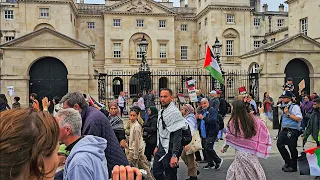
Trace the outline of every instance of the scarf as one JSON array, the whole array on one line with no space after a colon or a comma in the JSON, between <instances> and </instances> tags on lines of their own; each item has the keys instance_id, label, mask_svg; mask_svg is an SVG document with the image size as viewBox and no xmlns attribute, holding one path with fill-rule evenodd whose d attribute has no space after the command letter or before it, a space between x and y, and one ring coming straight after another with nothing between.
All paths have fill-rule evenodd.
<instances>
[{"instance_id":1,"label":"scarf","mask_svg":"<svg viewBox=\"0 0 320 180\"><path fill-rule=\"evenodd\" d=\"M159 159L160 162L168 152L169 150L170 136L171 132L174 132L180 129L184 129L183 130L187 129L187 126L185 118L184 118L179 110L174 104L172 101L166 108L159 111L158 116L158 123L157 138L158 136L157 143L157 144L159 148L159 143L161 143L161 145L164 149L166 153L166 154ZM166 127L164 129L163 126L163 121Z\"/></svg>"},{"instance_id":2,"label":"scarf","mask_svg":"<svg viewBox=\"0 0 320 180\"><path fill-rule=\"evenodd\" d=\"M307 101L303 102L302 106L301 104L302 113L306 114L307 113L312 113L313 107L312 109L313 105L313 101L305 102Z\"/></svg>"},{"instance_id":3,"label":"scarf","mask_svg":"<svg viewBox=\"0 0 320 180\"><path fill-rule=\"evenodd\" d=\"M226 144L232 147L237 150L258 156L258 157L267 159L266 158L268 157L271 150L272 145L271 144L271 140L269 132L263 121L256 117L253 117L256 127L255 127L257 132L255 136L254 136L249 139L244 138L242 134L242 130L240 130L240 134L238 134L237 138L235 135L235 130L233 125L233 121L231 120L227 129L226 138Z\"/></svg>"},{"instance_id":4,"label":"scarf","mask_svg":"<svg viewBox=\"0 0 320 180\"><path fill-rule=\"evenodd\" d=\"M121 118L118 116L109 116L110 122L113 130L123 130L124 128L123 122Z\"/></svg>"}]
</instances>

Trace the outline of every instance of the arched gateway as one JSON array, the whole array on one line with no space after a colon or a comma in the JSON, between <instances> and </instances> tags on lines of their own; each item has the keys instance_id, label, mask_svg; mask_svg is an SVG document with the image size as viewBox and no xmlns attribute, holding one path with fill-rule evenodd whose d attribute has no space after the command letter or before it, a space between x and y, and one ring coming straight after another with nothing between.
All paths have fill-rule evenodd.
<instances>
[{"instance_id":1,"label":"arched gateway","mask_svg":"<svg viewBox=\"0 0 320 180\"><path fill-rule=\"evenodd\" d=\"M285 82L288 77L292 77L293 79L294 84L294 88L299 91L299 83L303 81L304 79L305 84L305 88L301 90L303 90L307 91L308 94L310 94L310 79L309 75L310 73L308 65L302 60L300 59L292 59L287 65L285 69L285 73L286 75Z\"/></svg>"},{"instance_id":2,"label":"arched gateway","mask_svg":"<svg viewBox=\"0 0 320 180\"><path fill-rule=\"evenodd\" d=\"M52 57L45 57L36 61L31 67L29 73L30 77L29 84L29 94L33 93L37 94L39 99L40 99L45 96L47 96L50 100L55 96L59 96L60 98L68 92L68 82L67 78L68 72L66 67L61 61L56 58Z\"/></svg>"}]
</instances>

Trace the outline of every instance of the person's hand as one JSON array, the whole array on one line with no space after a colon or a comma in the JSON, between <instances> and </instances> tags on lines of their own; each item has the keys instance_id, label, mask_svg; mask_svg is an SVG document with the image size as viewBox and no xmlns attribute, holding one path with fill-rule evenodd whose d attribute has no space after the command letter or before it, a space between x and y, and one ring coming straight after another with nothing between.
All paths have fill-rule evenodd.
<instances>
[{"instance_id":1,"label":"person's hand","mask_svg":"<svg viewBox=\"0 0 320 180\"><path fill-rule=\"evenodd\" d=\"M171 157L170 163L170 167L173 168L177 167L178 165L178 157Z\"/></svg>"},{"instance_id":2,"label":"person's hand","mask_svg":"<svg viewBox=\"0 0 320 180\"><path fill-rule=\"evenodd\" d=\"M223 147L220 152L223 153L227 152L226 151Z\"/></svg>"},{"instance_id":3,"label":"person's hand","mask_svg":"<svg viewBox=\"0 0 320 180\"><path fill-rule=\"evenodd\" d=\"M287 114L289 113L289 111L288 107L285 107L284 109L284 113Z\"/></svg>"},{"instance_id":4,"label":"person's hand","mask_svg":"<svg viewBox=\"0 0 320 180\"><path fill-rule=\"evenodd\" d=\"M93 107L99 110L101 109L98 105L94 104L93 103Z\"/></svg>"},{"instance_id":5,"label":"person's hand","mask_svg":"<svg viewBox=\"0 0 320 180\"><path fill-rule=\"evenodd\" d=\"M153 152L153 156L154 155L157 153L158 149L158 147L156 147Z\"/></svg>"},{"instance_id":6,"label":"person's hand","mask_svg":"<svg viewBox=\"0 0 320 180\"><path fill-rule=\"evenodd\" d=\"M122 148L127 148L126 140L124 139L120 141L120 146L124 147Z\"/></svg>"},{"instance_id":7,"label":"person's hand","mask_svg":"<svg viewBox=\"0 0 320 180\"><path fill-rule=\"evenodd\" d=\"M199 114L199 119L203 119L205 117L201 114Z\"/></svg>"},{"instance_id":8,"label":"person's hand","mask_svg":"<svg viewBox=\"0 0 320 180\"><path fill-rule=\"evenodd\" d=\"M47 97L44 97L42 100L43 111L48 111L49 105L50 107L50 100L49 102Z\"/></svg>"},{"instance_id":9,"label":"person's hand","mask_svg":"<svg viewBox=\"0 0 320 180\"><path fill-rule=\"evenodd\" d=\"M121 166L115 165L112 172L112 180L134 180L134 176L135 177L135 180L142 180L142 174L139 170L138 168L133 168L129 166L123 167L125 166ZM136 175L136 178L135 176Z\"/></svg>"},{"instance_id":10,"label":"person's hand","mask_svg":"<svg viewBox=\"0 0 320 180\"><path fill-rule=\"evenodd\" d=\"M185 145L187 146L184 146L184 150L186 153L189 149L190 148L189 145Z\"/></svg>"}]
</instances>

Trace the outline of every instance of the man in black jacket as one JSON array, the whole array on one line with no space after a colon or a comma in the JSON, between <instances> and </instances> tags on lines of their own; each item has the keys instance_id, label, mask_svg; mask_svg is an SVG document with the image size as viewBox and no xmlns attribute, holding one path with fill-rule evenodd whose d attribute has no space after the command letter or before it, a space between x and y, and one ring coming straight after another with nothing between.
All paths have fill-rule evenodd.
<instances>
[{"instance_id":1,"label":"man in black jacket","mask_svg":"<svg viewBox=\"0 0 320 180\"><path fill-rule=\"evenodd\" d=\"M220 169L223 162L223 159L218 157L218 156L213 148L214 146L214 142L216 141L219 130L218 112L212 107L210 107L209 102L207 98L203 98L201 101L202 112L203 113L199 115L199 118L204 120L205 122L206 135L207 135L204 149L206 150L208 165L207 165L202 168L207 169L213 169L217 170Z\"/></svg>"},{"instance_id":2,"label":"man in black jacket","mask_svg":"<svg viewBox=\"0 0 320 180\"><path fill-rule=\"evenodd\" d=\"M173 101L173 94L171 89L162 89L160 93L160 100L162 108L160 111L160 115L158 119L157 146L154 151L155 156L153 166L153 174L156 180L177 180L177 169L179 164L178 159L180 157L182 150L181 139L182 141L182 130L187 128L186 122L178 108L175 105Z\"/></svg>"}]
</instances>

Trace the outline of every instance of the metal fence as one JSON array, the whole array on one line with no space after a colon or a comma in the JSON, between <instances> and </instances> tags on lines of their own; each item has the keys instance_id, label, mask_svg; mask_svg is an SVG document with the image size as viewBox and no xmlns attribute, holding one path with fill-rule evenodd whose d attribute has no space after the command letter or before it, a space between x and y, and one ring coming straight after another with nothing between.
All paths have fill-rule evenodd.
<instances>
[{"instance_id":1,"label":"metal fence","mask_svg":"<svg viewBox=\"0 0 320 180\"><path fill-rule=\"evenodd\" d=\"M252 93L256 101L259 101L259 78L258 73L250 73L246 71L237 70L226 72L224 73L225 85L221 84L210 75L208 71L202 70L167 71L163 70L156 71L151 71L149 88L154 90L157 98L159 91L163 88L168 88L172 89L174 93L183 93L188 101L188 94L186 84L186 80L192 79L196 80L196 88L199 89L204 96L208 97L210 91L216 89L222 90L223 94L221 95L228 101L232 101L239 93L237 88L244 86L248 93ZM113 72L101 73L99 76L98 82L99 96L99 101L105 103L116 100L118 97L120 92L123 91L129 103L133 100L131 99L138 96L136 95L140 92L141 84L137 75L139 71L111 71ZM159 104L158 99L156 99L157 104Z\"/></svg>"}]
</instances>

